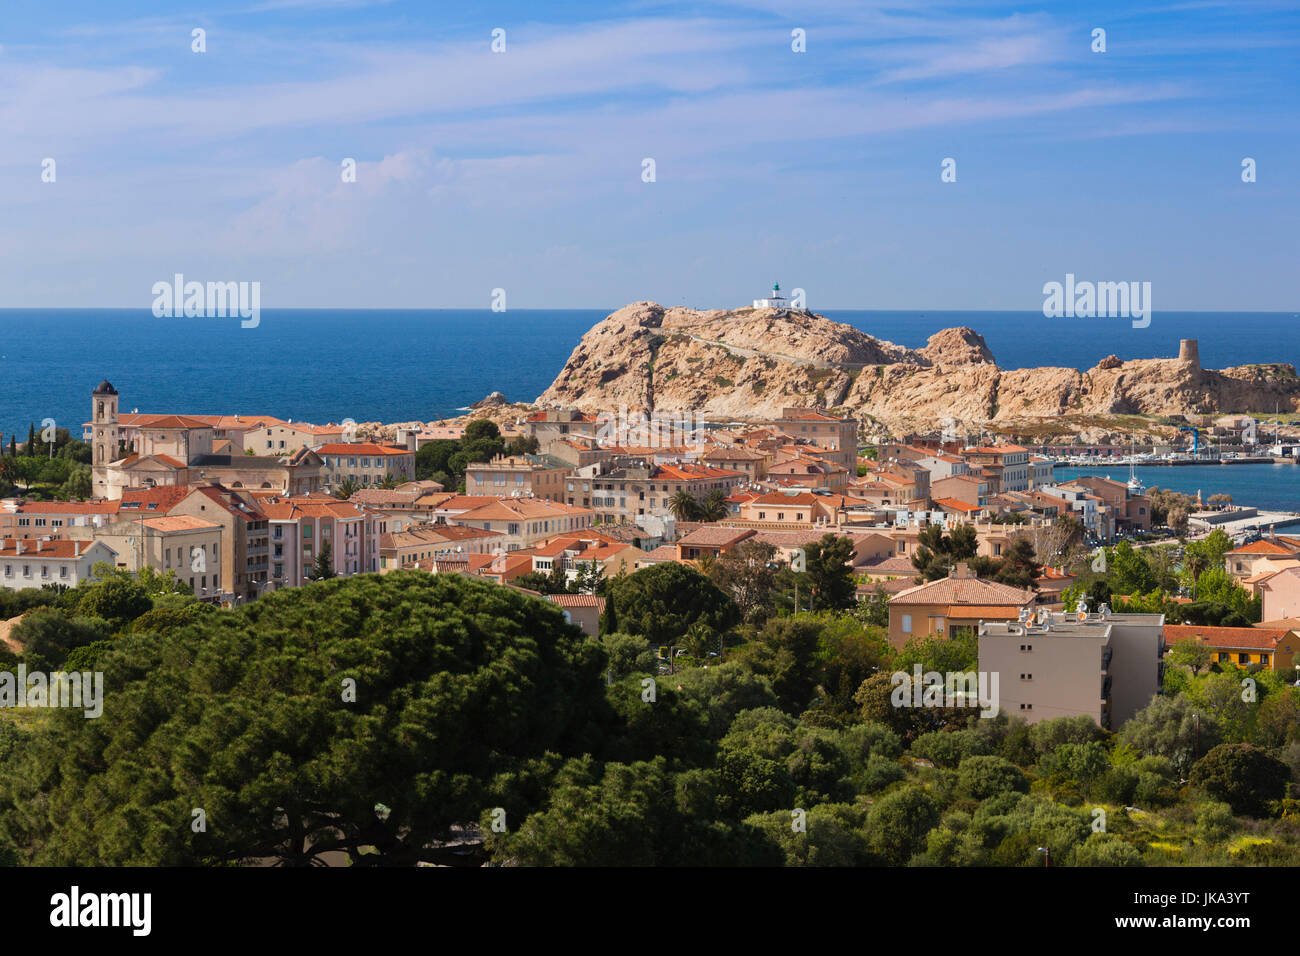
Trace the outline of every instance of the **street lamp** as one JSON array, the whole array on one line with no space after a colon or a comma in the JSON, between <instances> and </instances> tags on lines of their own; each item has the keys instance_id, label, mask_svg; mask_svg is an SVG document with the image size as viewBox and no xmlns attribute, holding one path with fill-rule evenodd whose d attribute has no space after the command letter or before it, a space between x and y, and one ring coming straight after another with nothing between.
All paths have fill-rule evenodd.
<instances>
[{"instance_id":1,"label":"street lamp","mask_svg":"<svg viewBox=\"0 0 1300 956\"><path fill-rule=\"evenodd\" d=\"M1037 847L1038 852L1045 854L1045 867L1050 867L1050 848L1046 846Z\"/></svg>"}]
</instances>

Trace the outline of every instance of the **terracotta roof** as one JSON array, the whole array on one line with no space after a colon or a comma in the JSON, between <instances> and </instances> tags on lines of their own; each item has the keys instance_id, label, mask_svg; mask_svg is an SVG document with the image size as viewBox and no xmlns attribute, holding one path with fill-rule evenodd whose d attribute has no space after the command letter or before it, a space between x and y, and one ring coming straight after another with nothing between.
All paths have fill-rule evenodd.
<instances>
[{"instance_id":1,"label":"terracotta roof","mask_svg":"<svg viewBox=\"0 0 1300 956\"><path fill-rule=\"evenodd\" d=\"M949 607L948 617L962 619L999 620L1014 620L1018 618L1019 612L1019 607L1011 607L1003 605L953 605Z\"/></svg>"},{"instance_id":2,"label":"terracotta roof","mask_svg":"<svg viewBox=\"0 0 1300 956\"><path fill-rule=\"evenodd\" d=\"M1213 648L1252 650L1274 650L1280 640L1292 632L1288 628L1238 627L1222 627L1179 625L1165 625L1163 629L1165 643L1202 642Z\"/></svg>"},{"instance_id":3,"label":"terracotta roof","mask_svg":"<svg viewBox=\"0 0 1300 956\"><path fill-rule=\"evenodd\" d=\"M113 514L117 512L119 507L119 501L82 501L78 502L21 502L13 513L20 514L85 514L89 515L98 514Z\"/></svg>"},{"instance_id":4,"label":"terracotta roof","mask_svg":"<svg viewBox=\"0 0 1300 956\"><path fill-rule=\"evenodd\" d=\"M346 444L342 443L327 443L314 449L318 455L349 456L374 456L385 457L413 455L408 449L371 443Z\"/></svg>"},{"instance_id":5,"label":"terracotta roof","mask_svg":"<svg viewBox=\"0 0 1300 956\"><path fill-rule=\"evenodd\" d=\"M807 506L818 502L818 496L808 492L801 492L793 494L788 494L780 492L776 492L763 495L753 500L750 504L765 505L776 505Z\"/></svg>"},{"instance_id":6,"label":"terracotta roof","mask_svg":"<svg viewBox=\"0 0 1300 956\"><path fill-rule=\"evenodd\" d=\"M188 515L162 515L143 519L141 523L146 527L161 533L220 529L220 524L208 521L204 519Z\"/></svg>"},{"instance_id":7,"label":"terracotta roof","mask_svg":"<svg viewBox=\"0 0 1300 956\"><path fill-rule=\"evenodd\" d=\"M563 607L593 607L603 612L606 601L605 597L583 594L550 594L545 596L552 602Z\"/></svg>"},{"instance_id":8,"label":"terracotta roof","mask_svg":"<svg viewBox=\"0 0 1300 956\"><path fill-rule=\"evenodd\" d=\"M136 514L141 511L159 513L167 513L191 495L193 489L187 486L157 486L149 489L128 489L123 491L118 511Z\"/></svg>"},{"instance_id":9,"label":"terracotta roof","mask_svg":"<svg viewBox=\"0 0 1300 956\"><path fill-rule=\"evenodd\" d=\"M973 577L958 578L947 577L911 588L901 593L891 600L891 604L936 604L1022 607L1035 599L1032 591L1026 591L1006 585Z\"/></svg>"},{"instance_id":10,"label":"terracotta roof","mask_svg":"<svg viewBox=\"0 0 1300 956\"><path fill-rule=\"evenodd\" d=\"M1287 547L1272 540L1266 540L1262 539L1233 550L1227 554L1248 555L1280 555L1291 556L1296 554L1298 549L1293 547Z\"/></svg>"},{"instance_id":11,"label":"terracotta roof","mask_svg":"<svg viewBox=\"0 0 1300 956\"><path fill-rule=\"evenodd\" d=\"M741 472L704 465L690 464L679 464L675 465L658 465L651 474L650 480L696 480L714 478L740 478L745 476Z\"/></svg>"},{"instance_id":12,"label":"terracotta roof","mask_svg":"<svg viewBox=\"0 0 1300 956\"><path fill-rule=\"evenodd\" d=\"M858 566L858 570L864 573L908 574L915 576L919 574L909 557L898 555L893 555L883 558L877 558Z\"/></svg>"},{"instance_id":13,"label":"terracotta roof","mask_svg":"<svg viewBox=\"0 0 1300 956\"><path fill-rule=\"evenodd\" d=\"M113 553L117 553L102 542L55 538L46 542L40 538L18 539L0 539L0 557L27 559L71 559L83 556L95 545L99 545Z\"/></svg>"},{"instance_id":14,"label":"terracotta roof","mask_svg":"<svg viewBox=\"0 0 1300 956\"><path fill-rule=\"evenodd\" d=\"M697 528L677 541L679 545L694 546L723 547L737 543L755 535L755 531L751 529L741 529L715 525Z\"/></svg>"},{"instance_id":15,"label":"terracotta roof","mask_svg":"<svg viewBox=\"0 0 1300 956\"><path fill-rule=\"evenodd\" d=\"M981 510L980 506L971 504L952 498L935 498L934 503L938 505L943 509L951 509L967 513L973 512Z\"/></svg>"},{"instance_id":16,"label":"terracotta roof","mask_svg":"<svg viewBox=\"0 0 1300 956\"><path fill-rule=\"evenodd\" d=\"M653 562L674 561L678 561L678 552L675 545L664 544L649 552L638 557L638 562Z\"/></svg>"}]
</instances>

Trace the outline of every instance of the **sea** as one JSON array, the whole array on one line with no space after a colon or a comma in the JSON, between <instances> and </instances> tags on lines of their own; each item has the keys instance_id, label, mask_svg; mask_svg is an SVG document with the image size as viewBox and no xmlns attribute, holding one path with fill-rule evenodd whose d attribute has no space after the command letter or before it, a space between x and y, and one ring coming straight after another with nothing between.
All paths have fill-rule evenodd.
<instances>
[{"instance_id":1,"label":"sea","mask_svg":"<svg viewBox=\"0 0 1300 956\"><path fill-rule=\"evenodd\" d=\"M494 390L514 401L532 401L548 387L586 331L613 310L263 310L257 328L242 328L238 318L156 318L149 309L0 309L0 432L26 437L28 425L48 418L78 434L90 411L90 391L106 378L120 391L122 411L265 415L321 423L332 421L426 421L453 416ZM826 316L897 344L918 348L943 327L968 326L983 335L998 364L1008 369L1052 365L1087 369L1112 352L1122 359L1177 356L1180 338L1199 339L1202 365L1212 368L1262 362L1300 363L1297 313L1156 312L1148 328L1134 329L1128 319L1047 319L1039 312L824 310Z\"/></svg>"},{"instance_id":2,"label":"sea","mask_svg":"<svg viewBox=\"0 0 1300 956\"><path fill-rule=\"evenodd\" d=\"M1147 489L1157 487L1195 496L1200 491L1204 500L1217 493L1231 494L1234 504L1254 507L1268 511L1300 512L1300 464L1246 464L1232 465L1134 466L1133 474ZM1130 469L1124 465L1113 465L1108 467L1056 467L1054 474L1059 482L1087 475L1098 475L1127 483Z\"/></svg>"}]
</instances>

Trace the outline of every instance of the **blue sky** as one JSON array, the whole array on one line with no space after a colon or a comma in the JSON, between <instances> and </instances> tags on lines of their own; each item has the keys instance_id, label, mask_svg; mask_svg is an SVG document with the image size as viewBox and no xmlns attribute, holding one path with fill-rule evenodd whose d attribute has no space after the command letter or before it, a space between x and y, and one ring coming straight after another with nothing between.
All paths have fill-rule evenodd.
<instances>
[{"instance_id":1,"label":"blue sky","mask_svg":"<svg viewBox=\"0 0 1300 956\"><path fill-rule=\"evenodd\" d=\"M613 307L640 299L713 308L747 303L776 280L806 290L810 308L1040 309L1048 280L1151 281L1155 310L1295 310L1300 239L1300 12L1294 2L996 3L741 0L708 4L258 0L189 5L183 0L6 0L0 19L0 307L150 307L152 284L181 271L188 279L260 281L263 307L488 307L493 288L505 288L509 308ZM356 158L358 182L341 182L340 162ZM939 181L943 158L956 159L957 182ZM1257 182L1241 182L1242 158L1257 160ZM192 29L206 29L207 52L191 53ZM1106 29L1106 53L1091 52L1093 29ZM40 182L44 158L56 160L56 182ZM642 159L656 160L656 182L642 183ZM490 51L494 28L506 30L506 52ZM806 53L791 51L793 29L806 30Z\"/></svg>"}]
</instances>

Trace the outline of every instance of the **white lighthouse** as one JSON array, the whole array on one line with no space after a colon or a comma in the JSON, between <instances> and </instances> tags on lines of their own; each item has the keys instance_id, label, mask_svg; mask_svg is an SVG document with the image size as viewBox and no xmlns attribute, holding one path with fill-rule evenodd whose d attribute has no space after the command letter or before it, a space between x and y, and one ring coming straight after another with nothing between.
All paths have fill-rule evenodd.
<instances>
[{"instance_id":1,"label":"white lighthouse","mask_svg":"<svg viewBox=\"0 0 1300 956\"><path fill-rule=\"evenodd\" d=\"M769 298L757 299L753 301L753 308L758 309L768 308L775 309L789 309L789 302L782 294L780 288L779 283L775 283Z\"/></svg>"}]
</instances>

